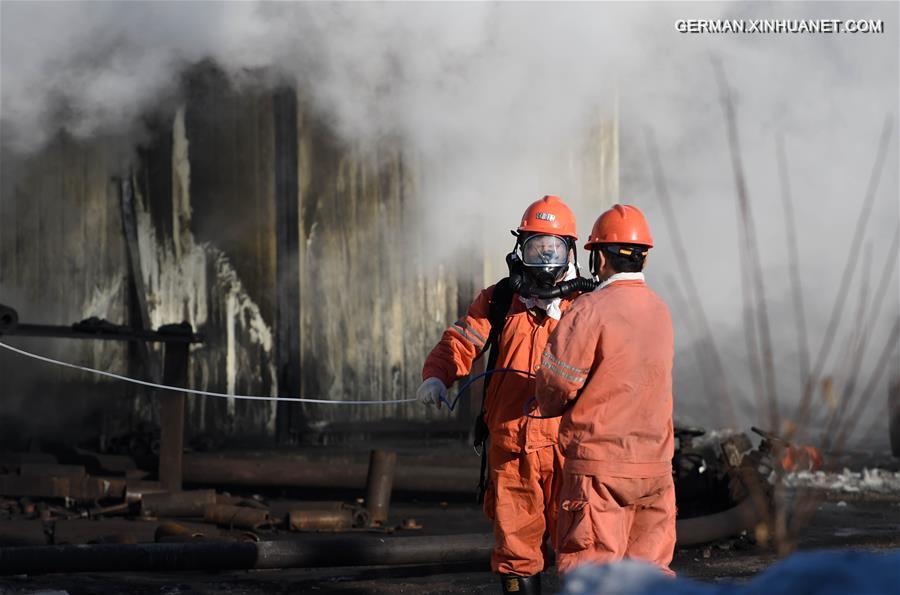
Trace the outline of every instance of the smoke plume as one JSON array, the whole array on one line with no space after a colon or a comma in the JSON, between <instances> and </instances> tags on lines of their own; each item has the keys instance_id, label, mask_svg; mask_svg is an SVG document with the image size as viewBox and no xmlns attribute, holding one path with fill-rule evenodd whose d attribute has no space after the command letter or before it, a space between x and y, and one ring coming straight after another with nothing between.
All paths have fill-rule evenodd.
<instances>
[{"instance_id":1,"label":"smoke plume","mask_svg":"<svg viewBox=\"0 0 900 595\"><path fill-rule=\"evenodd\" d=\"M819 351L848 257L855 272L834 351L823 369L840 386L855 373L867 380L900 310L895 256L887 252L898 224L897 110L898 102L898 5L878 3L438 3L425 3L37 2L2 2L2 140L6 150L34 151L61 128L82 137L134 128L144 111L179 98L179 72L202 60L214 60L239 85L296 83L345 140L363 147L396 140L421 169L429 263L452 262L486 241L500 277L509 232L527 203L547 193L558 193L574 205L582 237L605 205L599 197L586 195L576 170L588 127L615 119L619 125L620 201L640 205L650 219L656 237L647 272L650 284L675 306L671 278L683 283L653 181L646 138L655 138L689 261L743 422L759 420L744 338L737 202L721 93L712 62L718 61L730 87L762 264L782 414L792 412L803 391L786 240L797 238L811 358ZM678 19L859 19L884 21L884 33L832 34L689 34L676 31ZM699 341L684 312L675 311L678 355L676 384L679 415L701 424L710 422ZM860 294L871 300L883 269L894 275L859 370L850 369L850 335L865 325L854 317ZM850 254L852 232L873 170L883 124L887 116L895 117L862 249ZM795 229L786 228L776 143L782 137L796 221ZM884 379L864 415L869 422L883 410ZM860 289L864 270L871 269L869 294ZM898 373L896 346L889 372Z\"/></svg>"}]
</instances>

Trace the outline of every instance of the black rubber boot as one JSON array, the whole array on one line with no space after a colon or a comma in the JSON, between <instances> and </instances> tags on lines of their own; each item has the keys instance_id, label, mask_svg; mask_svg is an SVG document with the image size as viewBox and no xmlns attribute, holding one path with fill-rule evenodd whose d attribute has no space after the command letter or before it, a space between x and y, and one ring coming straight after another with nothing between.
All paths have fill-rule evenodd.
<instances>
[{"instance_id":1,"label":"black rubber boot","mask_svg":"<svg viewBox=\"0 0 900 595\"><path fill-rule=\"evenodd\" d=\"M541 595L541 587L540 574L525 577L514 575L500 575L503 594L530 595Z\"/></svg>"}]
</instances>

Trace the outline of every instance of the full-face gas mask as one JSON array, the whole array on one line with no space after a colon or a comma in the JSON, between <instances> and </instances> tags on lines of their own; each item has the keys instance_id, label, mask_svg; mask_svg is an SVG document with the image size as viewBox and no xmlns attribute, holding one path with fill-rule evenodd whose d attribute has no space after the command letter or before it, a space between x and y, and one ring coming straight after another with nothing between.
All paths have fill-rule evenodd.
<instances>
[{"instance_id":1,"label":"full-face gas mask","mask_svg":"<svg viewBox=\"0 0 900 595\"><path fill-rule=\"evenodd\" d=\"M567 281L563 281L569 266L569 250L576 254L574 240L560 236L548 234L517 235L516 245L506 258L509 269L511 286L519 295L542 298L560 297L578 291L591 291L594 285L589 288L582 281L591 282L586 279L578 278ZM575 265L577 271L577 255Z\"/></svg>"},{"instance_id":2,"label":"full-face gas mask","mask_svg":"<svg viewBox=\"0 0 900 595\"><path fill-rule=\"evenodd\" d=\"M565 276L569 264L568 256L570 248L570 241L560 236L545 234L532 234L517 242L517 249L526 275L528 275L536 286L547 288L552 287Z\"/></svg>"}]
</instances>

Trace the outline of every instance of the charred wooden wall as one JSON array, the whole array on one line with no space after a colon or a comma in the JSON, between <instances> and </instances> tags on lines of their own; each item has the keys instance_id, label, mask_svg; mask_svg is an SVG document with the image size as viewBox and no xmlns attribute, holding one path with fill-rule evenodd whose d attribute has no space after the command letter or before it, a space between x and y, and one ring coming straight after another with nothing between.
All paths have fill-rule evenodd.
<instances>
[{"instance_id":1,"label":"charred wooden wall","mask_svg":"<svg viewBox=\"0 0 900 595\"><path fill-rule=\"evenodd\" d=\"M0 301L18 309L21 321L66 324L94 315L122 321L126 316L125 252L117 189L109 177L126 163L132 149L119 138L103 138L84 144L61 135L39 155L25 160L4 153L0 167ZM2 353L0 357L0 438L22 444L32 437L82 439L104 430L104 413L110 412L131 423L133 410L123 397L130 395L129 388L107 383L99 384L76 373ZM9 342L75 363L125 372L125 345L105 342L71 342L60 340L22 340Z\"/></svg>"},{"instance_id":2,"label":"charred wooden wall","mask_svg":"<svg viewBox=\"0 0 900 595\"><path fill-rule=\"evenodd\" d=\"M23 320L65 325L92 315L116 322L136 322L136 302L144 302L151 326L188 320L206 339L192 350L190 380L192 387L235 394L285 395L282 353L288 353L299 374L299 390L303 396L339 400L403 399L414 396L425 354L480 288L485 276L483 259L454 267L426 267L420 257L425 239L416 224L421 211L419 167L389 142L374 151L347 145L296 95L296 150L296 222L282 220L276 164L285 138L276 139L276 93L234 88L212 68L199 68L187 78L184 106L148 119L149 132L137 146L117 137L76 141L63 136L30 157L4 156L0 220L0 302L19 308ZM30 434L72 440L111 435L156 422L153 396L123 383L96 380L83 374L30 363L0 352L0 431L23 440ZM223 438L275 437L277 410L273 403L203 398L188 399L188 433ZM292 433L338 425L385 422L455 423L454 417L410 403L393 405L291 406ZM122 343L9 340L35 351L104 370L145 375L149 372ZM130 296L128 247L123 235L119 176L132 182L135 194L137 250L144 300ZM600 181L584 179L583 185L615 183L617 164L594 146L588 160L603 159ZM284 254L292 244L279 242L279 224L296 226L296 253ZM279 291L296 282L296 312L285 312ZM293 347L278 347L290 324L300 339ZM470 416L465 406L454 416L461 422Z\"/></svg>"},{"instance_id":3,"label":"charred wooden wall","mask_svg":"<svg viewBox=\"0 0 900 595\"><path fill-rule=\"evenodd\" d=\"M0 301L19 309L22 321L67 324L93 315L119 323L136 323L121 212L119 176L133 181L140 271L151 326L187 320L206 337L192 352L190 380L194 387L232 393L271 395L279 391L274 346L279 328L275 329L277 279L274 122L272 93L235 90L213 71L202 71L188 82L188 101L175 113L154 115L149 136L136 148L115 137L76 141L62 135L35 155L4 157L4 181L0 211ZM422 356L435 342L446 322L457 315L456 271L426 272L409 257L420 239L409 233L407 212L414 212L414 185L410 167L392 147L372 156L340 144L326 127L303 110L297 117L299 253L293 255L300 302L294 319L301 337L298 353L303 395L333 399L399 399L412 395L418 383ZM2 422L20 443L31 435L77 440L115 434L155 423L155 405L146 391L0 353ZM273 436L276 408L270 403L194 398L188 400L188 431L225 437ZM147 374L124 343L8 339L12 343L73 362L119 373ZM302 412L313 422L367 421L422 418L422 408L414 406L309 407Z\"/></svg>"},{"instance_id":4,"label":"charred wooden wall","mask_svg":"<svg viewBox=\"0 0 900 595\"><path fill-rule=\"evenodd\" d=\"M447 324L458 315L457 295L461 290L470 301L475 289L464 282L481 271L424 270L417 257L425 240L418 231L415 166L389 146L376 155L360 153L340 145L323 125L306 114L300 120L300 260L302 373L304 394L347 400L391 400L412 397L421 380L421 362ZM421 419L426 413L419 403L396 405L334 407L318 405L307 407L309 419L337 421L371 421L388 418Z\"/></svg>"}]
</instances>

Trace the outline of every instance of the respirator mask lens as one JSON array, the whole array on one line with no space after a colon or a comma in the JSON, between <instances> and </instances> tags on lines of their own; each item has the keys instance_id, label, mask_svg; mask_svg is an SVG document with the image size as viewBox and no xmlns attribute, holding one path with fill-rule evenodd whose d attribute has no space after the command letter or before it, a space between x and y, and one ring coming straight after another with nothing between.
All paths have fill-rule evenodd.
<instances>
[{"instance_id":1,"label":"respirator mask lens","mask_svg":"<svg viewBox=\"0 0 900 595\"><path fill-rule=\"evenodd\" d=\"M543 285L552 286L564 276L568 266L569 244L564 238L553 235L541 234L531 236L522 241L520 248L522 257L522 264L526 267L526 271L537 281Z\"/></svg>"}]
</instances>

